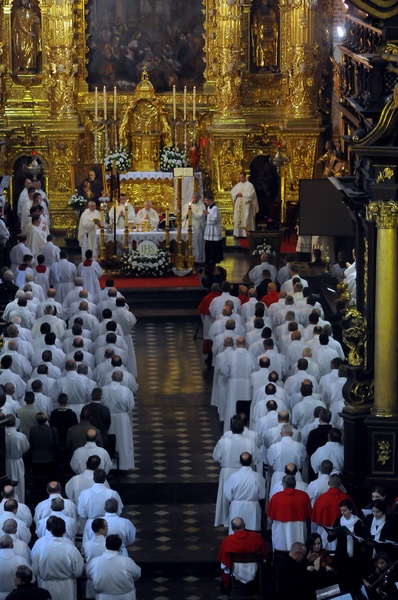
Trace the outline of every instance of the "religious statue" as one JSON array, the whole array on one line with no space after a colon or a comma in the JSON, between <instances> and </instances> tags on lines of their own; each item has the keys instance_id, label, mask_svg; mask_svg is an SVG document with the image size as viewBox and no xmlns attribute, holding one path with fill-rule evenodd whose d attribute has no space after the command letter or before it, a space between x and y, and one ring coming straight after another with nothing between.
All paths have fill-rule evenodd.
<instances>
[{"instance_id":1,"label":"religious statue","mask_svg":"<svg viewBox=\"0 0 398 600\"><path fill-rule=\"evenodd\" d=\"M14 72L21 71L38 71L38 55L41 50L40 27L40 17L36 7L27 0L20 0L20 7L15 11L12 24L13 32L13 60Z\"/></svg>"},{"instance_id":2,"label":"religious statue","mask_svg":"<svg viewBox=\"0 0 398 600\"><path fill-rule=\"evenodd\" d=\"M348 176L349 174L348 162L345 158L344 153L340 151L336 151L336 158L334 163L330 171L330 175L338 178Z\"/></svg>"},{"instance_id":3,"label":"religious statue","mask_svg":"<svg viewBox=\"0 0 398 600\"><path fill-rule=\"evenodd\" d=\"M278 61L278 24L277 15L271 4L270 0L260 0L253 6L252 29L252 36L253 58L254 63L260 72L275 71Z\"/></svg>"},{"instance_id":4,"label":"religious statue","mask_svg":"<svg viewBox=\"0 0 398 600\"><path fill-rule=\"evenodd\" d=\"M192 142L191 148L189 150L189 166L193 168L195 170L193 171L198 171L199 160L200 154L199 148L196 142Z\"/></svg>"},{"instance_id":5,"label":"religious statue","mask_svg":"<svg viewBox=\"0 0 398 600\"><path fill-rule=\"evenodd\" d=\"M328 140L325 145L326 152L317 160L317 164L322 164L323 169L322 174L322 179L326 179L332 175L332 169L335 163L336 159L336 146L332 140Z\"/></svg>"}]
</instances>

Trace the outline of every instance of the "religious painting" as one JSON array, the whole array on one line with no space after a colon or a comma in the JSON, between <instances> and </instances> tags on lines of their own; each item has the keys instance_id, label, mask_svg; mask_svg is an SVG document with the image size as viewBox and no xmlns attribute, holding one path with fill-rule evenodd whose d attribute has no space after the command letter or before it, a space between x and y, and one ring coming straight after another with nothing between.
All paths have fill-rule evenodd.
<instances>
[{"instance_id":1,"label":"religious painting","mask_svg":"<svg viewBox=\"0 0 398 600\"><path fill-rule=\"evenodd\" d=\"M77 191L84 199L88 201L92 200L98 203L99 198L105 195L103 193L106 189L105 169L103 164L86 164L82 165L73 165L71 173L72 177L72 189Z\"/></svg>"},{"instance_id":2,"label":"religious painting","mask_svg":"<svg viewBox=\"0 0 398 600\"><path fill-rule=\"evenodd\" d=\"M204 81L204 20L202 0L113 0L89 0L87 7L88 42L88 84L91 91L96 87L102 89L105 85L110 91L114 86L121 91L133 91L140 80L143 67L147 68L149 79L157 92L170 92L175 84L177 91L182 91L185 85L189 91L195 86L200 89Z\"/></svg>"}]
</instances>

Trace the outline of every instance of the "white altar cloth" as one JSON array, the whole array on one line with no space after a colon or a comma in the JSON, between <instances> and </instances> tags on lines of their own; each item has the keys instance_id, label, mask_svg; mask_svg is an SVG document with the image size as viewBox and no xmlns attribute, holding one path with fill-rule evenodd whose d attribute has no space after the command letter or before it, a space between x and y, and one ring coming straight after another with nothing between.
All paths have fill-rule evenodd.
<instances>
[{"instance_id":1,"label":"white altar cloth","mask_svg":"<svg viewBox=\"0 0 398 600\"><path fill-rule=\"evenodd\" d=\"M165 231L154 230L152 231L147 231L143 232L137 231L129 232L128 243L130 250L133 246L133 242L137 242L137 246L141 241L148 240L153 242L158 246L166 240L166 236ZM122 253L124 245L124 229L116 229L116 239L118 254ZM113 231L109 232L105 231L105 243L115 240ZM182 232L181 234L182 240L186 242L188 238L188 228L182 228ZM172 230L170 233L170 242L177 239L177 230ZM100 249L100 230L97 230L96 235L98 250ZM97 255L101 255L99 251Z\"/></svg>"}]
</instances>

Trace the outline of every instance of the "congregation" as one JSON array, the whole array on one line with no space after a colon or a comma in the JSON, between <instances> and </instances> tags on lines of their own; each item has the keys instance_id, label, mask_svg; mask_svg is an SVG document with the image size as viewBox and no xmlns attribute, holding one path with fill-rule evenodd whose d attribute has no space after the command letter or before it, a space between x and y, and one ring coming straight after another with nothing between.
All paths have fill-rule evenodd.
<instances>
[{"instance_id":1,"label":"congregation","mask_svg":"<svg viewBox=\"0 0 398 600\"><path fill-rule=\"evenodd\" d=\"M220 465L219 486L216 500L214 527L230 527L219 553L224 591L231 586L231 553L261 553L272 556L277 572L277 598L283 600L293 597L302 600L315 598L316 590L337 584L341 592L357 594L365 589L368 598L396 598L398 577L392 566L397 557L398 518L386 502L384 489L374 489L371 504L362 511L347 493L340 476L344 466L344 423L340 413L344 407L343 388L348 378L343 346L333 337L333 326L325 318L323 308L292 261L277 271L267 255L262 255L260 264L249 272L252 287L240 286L238 295L234 295L229 281L214 284L199 306L204 332L203 351L207 356L206 363L213 372L213 384L210 404L217 409L223 432L213 451L213 459ZM256 578L258 563L234 565L233 580L246 587ZM270 548L264 548L264 534L272 540ZM347 278L355 272L355 267L347 269ZM380 570L380 578L374 576L375 568Z\"/></svg>"},{"instance_id":2,"label":"congregation","mask_svg":"<svg viewBox=\"0 0 398 600\"><path fill-rule=\"evenodd\" d=\"M137 388L137 369L132 333L136 319L111 279L102 291L98 279L104 274L89 248L78 267L55 244L51 233L36 251L23 233L10 253L10 267L2 267L0 288L5 306L3 314L4 330L0 355L0 418L5 420L6 476L11 484L3 487L0 508L0 598L50 598L54 600L77 599L77 580L84 575L87 580L84 597L105 600L112 598L135 599L135 581L140 577L141 569L128 555L127 549L135 540L135 528L131 521L122 517L123 502L118 493L110 487L106 477L113 468L124 472L135 467L132 416ZM36 506L33 516L25 501L25 482L27 477L46 482L47 499ZM68 479L63 491L59 478ZM22 217L27 206L22 202ZM75 545L81 539L81 548Z\"/></svg>"}]
</instances>

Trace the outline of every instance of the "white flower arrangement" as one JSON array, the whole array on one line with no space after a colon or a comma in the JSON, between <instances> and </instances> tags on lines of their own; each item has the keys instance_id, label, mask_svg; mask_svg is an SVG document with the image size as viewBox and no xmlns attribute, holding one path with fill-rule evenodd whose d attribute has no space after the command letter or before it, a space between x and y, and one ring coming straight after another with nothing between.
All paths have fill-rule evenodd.
<instances>
[{"instance_id":1,"label":"white flower arrangement","mask_svg":"<svg viewBox=\"0 0 398 600\"><path fill-rule=\"evenodd\" d=\"M263 244L257 245L256 249L252 252L253 257L254 256L260 256L264 253L268 254L269 257L273 257L277 256L275 251L272 247L267 241L265 238L262 243Z\"/></svg>"},{"instance_id":2,"label":"white flower arrangement","mask_svg":"<svg viewBox=\"0 0 398 600\"><path fill-rule=\"evenodd\" d=\"M67 204L67 206L73 208L73 210L80 210L84 208L86 208L86 201L83 196L79 195L77 189L76 189L74 194L72 195Z\"/></svg>"},{"instance_id":3,"label":"white flower arrangement","mask_svg":"<svg viewBox=\"0 0 398 600\"><path fill-rule=\"evenodd\" d=\"M104 157L104 163L106 171L112 171L114 161L116 161L116 165L117 171L129 171L131 167L131 154L125 149L120 147L115 149L109 154Z\"/></svg>"},{"instance_id":4,"label":"white flower arrangement","mask_svg":"<svg viewBox=\"0 0 398 600\"><path fill-rule=\"evenodd\" d=\"M121 257L121 266L122 272L125 276L136 277L163 277L169 275L171 272L171 263L170 254L163 250L158 250L156 254L150 255L145 255L141 254L136 250L131 250Z\"/></svg>"},{"instance_id":5,"label":"white flower arrangement","mask_svg":"<svg viewBox=\"0 0 398 600\"><path fill-rule=\"evenodd\" d=\"M160 160L160 167L161 171L166 172L170 172L176 167L187 167L188 163L187 159L184 153L180 151L178 147L164 146L161 151Z\"/></svg>"}]
</instances>

